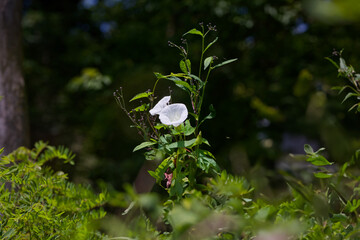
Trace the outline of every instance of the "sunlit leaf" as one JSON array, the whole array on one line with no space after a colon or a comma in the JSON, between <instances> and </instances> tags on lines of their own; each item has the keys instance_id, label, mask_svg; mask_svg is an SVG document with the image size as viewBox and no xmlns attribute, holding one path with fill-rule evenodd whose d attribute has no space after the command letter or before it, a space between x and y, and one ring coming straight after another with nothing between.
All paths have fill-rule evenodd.
<instances>
[{"instance_id":1,"label":"sunlit leaf","mask_svg":"<svg viewBox=\"0 0 360 240\"><path fill-rule=\"evenodd\" d=\"M334 61L330 58L329 57L325 57L325 59L329 61L338 69L339 67L339 65Z\"/></svg>"},{"instance_id":2,"label":"sunlit leaf","mask_svg":"<svg viewBox=\"0 0 360 240\"><path fill-rule=\"evenodd\" d=\"M186 61L182 60L180 62L180 68L184 73L189 74L191 73L191 63L189 59L186 59Z\"/></svg>"},{"instance_id":3,"label":"sunlit leaf","mask_svg":"<svg viewBox=\"0 0 360 240\"><path fill-rule=\"evenodd\" d=\"M194 29L189 30L189 31L182 35L184 36L188 34L198 35L203 36L203 33L200 31L194 28Z\"/></svg>"},{"instance_id":4,"label":"sunlit leaf","mask_svg":"<svg viewBox=\"0 0 360 240\"><path fill-rule=\"evenodd\" d=\"M193 139L184 141L180 141L172 143L168 145L166 146L171 149L172 148L181 148L192 147L196 140L196 138Z\"/></svg>"},{"instance_id":5,"label":"sunlit leaf","mask_svg":"<svg viewBox=\"0 0 360 240\"><path fill-rule=\"evenodd\" d=\"M207 68L211 63L213 59L213 57L207 57L204 61L204 70L208 69Z\"/></svg>"},{"instance_id":6,"label":"sunlit leaf","mask_svg":"<svg viewBox=\"0 0 360 240\"><path fill-rule=\"evenodd\" d=\"M348 99L351 97L359 95L355 93L348 93L344 98L342 102L343 103Z\"/></svg>"},{"instance_id":7,"label":"sunlit leaf","mask_svg":"<svg viewBox=\"0 0 360 240\"><path fill-rule=\"evenodd\" d=\"M213 106L212 103L209 107L210 113L201 121L199 125L200 125L206 120L213 119L216 115L216 111Z\"/></svg>"},{"instance_id":8,"label":"sunlit leaf","mask_svg":"<svg viewBox=\"0 0 360 240\"><path fill-rule=\"evenodd\" d=\"M313 154L314 153L313 149L309 144L305 144L304 147L304 151L308 154Z\"/></svg>"},{"instance_id":9,"label":"sunlit leaf","mask_svg":"<svg viewBox=\"0 0 360 240\"><path fill-rule=\"evenodd\" d=\"M139 99L144 98L146 98L153 94L153 92L142 92L144 93L140 93L134 96L129 102Z\"/></svg>"},{"instance_id":10,"label":"sunlit leaf","mask_svg":"<svg viewBox=\"0 0 360 240\"><path fill-rule=\"evenodd\" d=\"M318 178L329 178L333 176L331 173L327 173L319 172L318 173L314 173L314 176Z\"/></svg>"},{"instance_id":11,"label":"sunlit leaf","mask_svg":"<svg viewBox=\"0 0 360 240\"><path fill-rule=\"evenodd\" d=\"M153 145L157 143L155 142L144 142L140 144L133 149L133 152L137 151L146 147L152 146Z\"/></svg>"},{"instance_id":12,"label":"sunlit leaf","mask_svg":"<svg viewBox=\"0 0 360 240\"><path fill-rule=\"evenodd\" d=\"M218 37L216 37L213 41L208 44L204 51L205 53L218 39Z\"/></svg>"},{"instance_id":13,"label":"sunlit leaf","mask_svg":"<svg viewBox=\"0 0 360 240\"><path fill-rule=\"evenodd\" d=\"M216 65L213 67L211 68L215 68L220 67L227 64L231 63L237 60L237 58L229 60L228 60Z\"/></svg>"},{"instance_id":14,"label":"sunlit leaf","mask_svg":"<svg viewBox=\"0 0 360 240\"><path fill-rule=\"evenodd\" d=\"M167 79L173 81L176 85L177 86L182 89L186 91L192 92L195 93L195 92L192 86L191 86L186 82L176 77L172 76L165 79Z\"/></svg>"},{"instance_id":15,"label":"sunlit leaf","mask_svg":"<svg viewBox=\"0 0 360 240\"><path fill-rule=\"evenodd\" d=\"M329 162L327 159L320 155L316 154L313 155L308 158L307 157L307 161L311 163L316 166L322 166L331 165L334 163Z\"/></svg>"}]
</instances>

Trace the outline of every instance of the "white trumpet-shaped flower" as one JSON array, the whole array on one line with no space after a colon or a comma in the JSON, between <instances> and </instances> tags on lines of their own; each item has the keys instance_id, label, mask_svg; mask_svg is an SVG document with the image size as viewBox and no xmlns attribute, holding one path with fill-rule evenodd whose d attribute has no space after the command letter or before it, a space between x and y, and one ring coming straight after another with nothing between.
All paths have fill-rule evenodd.
<instances>
[{"instance_id":1,"label":"white trumpet-shaped flower","mask_svg":"<svg viewBox=\"0 0 360 240\"><path fill-rule=\"evenodd\" d=\"M148 112L152 115L160 114L160 113L168 104L170 100L171 96L166 96L164 97Z\"/></svg>"},{"instance_id":2,"label":"white trumpet-shaped flower","mask_svg":"<svg viewBox=\"0 0 360 240\"><path fill-rule=\"evenodd\" d=\"M185 105L181 103L177 103L175 104L171 104L162 109L162 110L159 115L159 118L162 123L166 125L172 125L176 127L178 126L186 120L188 115L188 111Z\"/></svg>"}]
</instances>

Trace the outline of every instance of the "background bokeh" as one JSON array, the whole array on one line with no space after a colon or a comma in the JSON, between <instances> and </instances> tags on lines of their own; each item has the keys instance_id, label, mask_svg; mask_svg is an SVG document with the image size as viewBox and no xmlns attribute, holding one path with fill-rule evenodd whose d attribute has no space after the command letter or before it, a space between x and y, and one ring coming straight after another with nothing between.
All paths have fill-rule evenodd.
<instances>
[{"instance_id":1,"label":"background bokeh","mask_svg":"<svg viewBox=\"0 0 360 240\"><path fill-rule=\"evenodd\" d=\"M126 100L152 87L155 80L153 72L169 73L179 71L179 55L176 49L168 47L167 41L181 44L182 34L193 28L199 28L199 22L216 24L218 31L208 39L219 37L217 44L208 54L217 56L220 60L238 58L236 62L214 71L208 86L204 106L213 104L217 112L217 117L202 126L203 136L208 139L220 166L233 173L253 175L257 177L269 174L268 169L291 171L302 166L289 157L289 153L302 154L304 143L309 143L315 148L326 147L329 160L340 163L347 160L354 150L360 147L358 121L358 116L346 113L352 101L341 104L342 98L330 87L343 84L345 80L337 78L336 68L323 57L332 57L332 51L344 49L343 57L357 69L360 61L360 39L359 4L354 0L333 1L261 0L73 0L66 1L24 0L23 25L24 71L28 96L32 143L41 140L49 141L52 145L66 145L77 154L76 167L68 170L73 181L95 183L101 179L121 191L124 182L133 182L144 161L142 152L133 153L132 149L143 140L129 127L131 123L117 105L112 93L122 85ZM158 96L168 95L168 85L173 89L173 98L177 102L186 101L185 96L173 85L165 81L160 84ZM199 60L199 39L189 35L188 40L193 63Z\"/></svg>"}]
</instances>

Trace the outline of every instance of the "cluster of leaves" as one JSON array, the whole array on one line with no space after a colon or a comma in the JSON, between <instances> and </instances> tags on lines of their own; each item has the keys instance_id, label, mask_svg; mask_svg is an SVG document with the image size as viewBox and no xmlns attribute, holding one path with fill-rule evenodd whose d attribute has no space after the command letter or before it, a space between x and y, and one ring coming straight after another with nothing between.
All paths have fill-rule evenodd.
<instances>
[{"instance_id":1,"label":"cluster of leaves","mask_svg":"<svg viewBox=\"0 0 360 240\"><path fill-rule=\"evenodd\" d=\"M251 183L243 177L233 176L223 171L219 174L204 178L201 189L193 188L188 190L182 198L174 200L167 197L163 202L155 193L142 194L138 195L131 188L127 188L129 208L123 213L135 212L138 208L142 214L135 216L130 214L128 222L134 221L142 224L137 226L135 235L130 227L123 234L127 236L147 236L147 239L277 239L301 239L305 240L318 239L360 239L359 211L360 205L360 192L359 181L360 166L359 149L350 160L341 165L328 161L322 153L324 148L315 151L311 146L306 144L303 151L307 154L293 157L301 159L307 168L307 172L314 173L310 179L295 176L287 172L279 172L282 176L287 185L287 195L272 201L263 194L256 195ZM163 174L177 155L173 154L168 160L164 160L160 165L155 174L151 173L155 178ZM163 149L170 145L178 148L177 154L189 154L184 151L180 153L178 143L165 142L171 135L162 137L157 141L162 143ZM357 80L352 78L355 74L351 68L351 73L346 73L346 77L357 84ZM344 75L344 61L341 57L340 63L342 67L339 72ZM183 141L181 146L194 143ZM190 125L188 121L183 127L182 131ZM177 191L176 185L169 191ZM180 176L185 179L185 174ZM187 181L193 181L189 177Z\"/></svg>"},{"instance_id":2,"label":"cluster of leaves","mask_svg":"<svg viewBox=\"0 0 360 240\"><path fill-rule=\"evenodd\" d=\"M67 163L73 164L74 154L65 147L53 147L41 141L36 143L34 149L29 149L21 147L8 155L1 157L0 163L0 239L100 239L105 238L100 233L93 230L91 226L92 222L105 216L105 211L101 208L107 199L107 193L103 192L96 194L88 187L74 184L68 181L67 174L61 171L55 172L48 165L50 161L57 159Z\"/></svg>"},{"instance_id":3,"label":"cluster of leaves","mask_svg":"<svg viewBox=\"0 0 360 240\"><path fill-rule=\"evenodd\" d=\"M359 239L360 235L359 210L360 205L359 170L359 159L357 155L340 167L335 171L328 160L317 151L316 152L307 144L304 148L307 154L303 155L303 159L309 162L308 171L313 171L314 177L310 184L303 179L299 179L286 173L282 173L288 185L288 193L283 199L269 200L265 195L255 196L254 188L244 177L232 176L224 171L219 175L213 178L209 178L202 191L194 190L184 198L177 202L167 199L162 202L157 194L151 193L138 195L128 188L128 200L131 207L125 213L134 212L140 209L142 214L135 217L131 216L126 220L144 224L136 229L137 233L145 236L149 239L283 239ZM122 234L128 236L139 236L127 228ZM168 225L159 224L159 218Z\"/></svg>"},{"instance_id":4,"label":"cluster of leaves","mask_svg":"<svg viewBox=\"0 0 360 240\"><path fill-rule=\"evenodd\" d=\"M348 85L334 87L335 90L339 90L339 94L341 94L344 90L348 89L351 90L347 93L342 102L344 102L349 99L353 97L360 99L360 74L356 72L353 66L349 65L347 65L345 60L341 57L342 53L342 49L340 52L334 51L334 55L339 57L339 64L338 64L333 60L330 58L325 58L328 60L338 69L338 77L342 77L347 79L350 83L351 85L346 84ZM356 103L350 107L349 111L353 110L354 108L356 112L360 112L360 103Z\"/></svg>"},{"instance_id":5,"label":"cluster of leaves","mask_svg":"<svg viewBox=\"0 0 360 240\"><path fill-rule=\"evenodd\" d=\"M195 35L201 38L201 52L200 61L197 74L193 74L193 66L189 57L188 43L186 39L181 40L183 45L179 45L169 42L169 46L178 49L182 58L179 65L182 72L165 75L158 73L154 73L157 79L152 90L140 93L133 97L130 101L147 99L150 103L143 103L128 113L121 89L114 93L115 98L120 107L124 110L138 130L140 135L144 138L144 142L134 148L134 151L146 148L145 156L147 160L155 160L159 161L159 167L154 171L150 171L150 175L153 176L160 185L166 177L168 182L167 186L163 186L169 193L170 197L175 197L180 200L185 194L193 189L201 187L197 182L197 177L203 173L218 174L219 170L214 157L210 151L204 149L201 145L210 145L199 130L200 125L207 119L212 119L215 115L215 111L212 105L209 106L210 113L206 116L202 118L201 113L205 90L211 71L216 68L237 60L235 59L228 60L217 64L213 64L217 57L211 56L205 58L205 54L208 50L218 39L218 37L208 43L205 42L206 36L212 31L216 31L215 26L207 25L207 31L201 22L201 30L192 29L182 36ZM188 94L192 109L188 112L192 117L191 121L187 120L181 125L176 127L170 126L156 122L157 117L149 115L149 111L154 105L156 86L161 79L169 80L182 90Z\"/></svg>"}]
</instances>

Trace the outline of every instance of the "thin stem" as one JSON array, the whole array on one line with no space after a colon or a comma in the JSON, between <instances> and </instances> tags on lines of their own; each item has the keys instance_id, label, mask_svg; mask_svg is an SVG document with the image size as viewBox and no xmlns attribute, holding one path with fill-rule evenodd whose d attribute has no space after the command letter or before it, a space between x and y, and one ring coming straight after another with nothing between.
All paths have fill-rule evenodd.
<instances>
[{"instance_id":1,"label":"thin stem","mask_svg":"<svg viewBox=\"0 0 360 240\"><path fill-rule=\"evenodd\" d=\"M204 35L204 28L202 24L201 26L203 35L202 38L201 56L200 61L199 72L198 76L201 80L201 72L203 59L204 51L205 37L208 32L207 31Z\"/></svg>"},{"instance_id":2,"label":"thin stem","mask_svg":"<svg viewBox=\"0 0 360 240\"><path fill-rule=\"evenodd\" d=\"M155 91L158 81L161 79L159 78L158 77L154 85L152 93L153 92L152 96L153 94L153 100L155 95ZM155 101L151 101L151 109L153 106L153 102Z\"/></svg>"},{"instance_id":3,"label":"thin stem","mask_svg":"<svg viewBox=\"0 0 360 240\"><path fill-rule=\"evenodd\" d=\"M155 133L159 140L160 136L156 130L155 129L149 118L148 114L147 116L147 120L154 133Z\"/></svg>"},{"instance_id":4,"label":"thin stem","mask_svg":"<svg viewBox=\"0 0 360 240\"><path fill-rule=\"evenodd\" d=\"M203 101L204 96L205 92L206 85L211 71L212 70L211 63L210 64L209 69L205 80L201 96L200 97L198 109L198 120L197 120L195 133L196 135L198 134L199 122L200 115Z\"/></svg>"}]
</instances>

